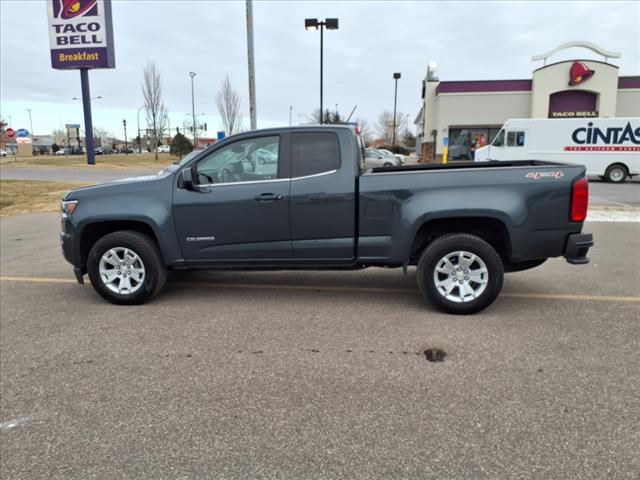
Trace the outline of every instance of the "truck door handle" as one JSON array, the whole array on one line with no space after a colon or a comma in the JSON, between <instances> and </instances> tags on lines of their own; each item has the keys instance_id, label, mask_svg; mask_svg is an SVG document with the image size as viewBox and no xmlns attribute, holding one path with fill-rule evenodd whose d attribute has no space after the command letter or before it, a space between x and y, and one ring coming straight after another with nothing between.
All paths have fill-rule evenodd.
<instances>
[{"instance_id":1,"label":"truck door handle","mask_svg":"<svg viewBox=\"0 0 640 480\"><path fill-rule=\"evenodd\" d=\"M263 193L254 197L255 201L265 202L269 202L283 199L283 196L280 194L267 193Z\"/></svg>"}]
</instances>

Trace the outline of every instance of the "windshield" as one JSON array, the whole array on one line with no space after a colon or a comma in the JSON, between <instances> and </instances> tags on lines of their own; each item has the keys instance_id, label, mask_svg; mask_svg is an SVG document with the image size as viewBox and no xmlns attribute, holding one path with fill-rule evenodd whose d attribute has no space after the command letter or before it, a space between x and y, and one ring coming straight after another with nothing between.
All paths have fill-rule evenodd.
<instances>
[{"instance_id":1,"label":"windshield","mask_svg":"<svg viewBox=\"0 0 640 480\"><path fill-rule=\"evenodd\" d=\"M182 166L183 165L193 158L203 150L195 150L186 155L179 161L178 165Z\"/></svg>"},{"instance_id":2,"label":"windshield","mask_svg":"<svg viewBox=\"0 0 640 480\"><path fill-rule=\"evenodd\" d=\"M504 141L505 133L504 129L501 129L499 133L496 136L493 142L492 143L493 146L500 147L504 146Z\"/></svg>"}]
</instances>

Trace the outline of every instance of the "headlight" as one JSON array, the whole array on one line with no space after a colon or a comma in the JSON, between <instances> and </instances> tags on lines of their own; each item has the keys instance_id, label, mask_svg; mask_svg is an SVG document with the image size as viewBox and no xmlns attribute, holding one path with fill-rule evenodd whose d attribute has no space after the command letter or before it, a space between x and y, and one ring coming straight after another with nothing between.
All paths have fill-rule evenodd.
<instances>
[{"instance_id":1,"label":"headlight","mask_svg":"<svg viewBox=\"0 0 640 480\"><path fill-rule=\"evenodd\" d=\"M63 200L61 203L61 215L63 219L65 219L72 215L75 210L77 206L77 200L65 201Z\"/></svg>"}]
</instances>

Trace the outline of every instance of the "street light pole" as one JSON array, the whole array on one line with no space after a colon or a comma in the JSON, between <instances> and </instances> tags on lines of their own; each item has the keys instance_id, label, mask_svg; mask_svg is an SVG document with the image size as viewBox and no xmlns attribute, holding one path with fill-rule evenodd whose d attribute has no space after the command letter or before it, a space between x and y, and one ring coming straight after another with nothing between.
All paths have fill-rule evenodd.
<instances>
[{"instance_id":1,"label":"street light pole","mask_svg":"<svg viewBox=\"0 0 640 480\"><path fill-rule=\"evenodd\" d=\"M30 129L32 139L34 136L32 121L32 117L31 110L30 108L25 109L28 111L29 115Z\"/></svg>"},{"instance_id":2,"label":"street light pole","mask_svg":"<svg viewBox=\"0 0 640 480\"><path fill-rule=\"evenodd\" d=\"M194 78L197 74L194 72L189 72L191 79L191 85L192 107L193 130L194 144L194 149L197 149L197 131L195 111L194 88Z\"/></svg>"},{"instance_id":3,"label":"street light pole","mask_svg":"<svg viewBox=\"0 0 640 480\"><path fill-rule=\"evenodd\" d=\"M127 133L126 126L127 124L126 119L123 119L124 134L125 144L125 155L128 155L128 150Z\"/></svg>"},{"instance_id":4,"label":"street light pole","mask_svg":"<svg viewBox=\"0 0 640 480\"><path fill-rule=\"evenodd\" d=\"M146 107L143 105L141 106L140 106L137 112L137 124L138 138L138 142L139 152L137 152L141 154L141 142L140 129L139 114L141 109Z\"/></svg>"},{"instance_id":5,"label":"street light pole","mask_svg":"<svg viewBox=\"0 0 640 480\"><path fill-rule=\"evenodd\" d=\"M292 111L293 107L294 106L290 105L289 110L289 125L291 128L292 124Z\"/></svg>"},{"instance_id":6,"label":"street light pole","mask_svg":"<svg viewBox=\"0 0 640 480\"><path fill-rule=\"evenodd\" d=\"M305 30L315 30L320 29L320 124L323 125L323 33L325 25L328 30L338 30L338 18L327 18L324 22L320 22L315 18L307 18L305 21Z\"/></svg>"},{"instance_id":7,"label":"street light pole","mask_svg":"<svg viewBox=\"0 0 640 480\"><path fill-rule=\"evenodd\" d=\"M394 106L393 121L392 144L392 150L395 154L396 134L396 120L397 98L397 87L398 81L401 77L401 73L393 73L393 77L395 81Z\"/></svg>"}]
</instances>

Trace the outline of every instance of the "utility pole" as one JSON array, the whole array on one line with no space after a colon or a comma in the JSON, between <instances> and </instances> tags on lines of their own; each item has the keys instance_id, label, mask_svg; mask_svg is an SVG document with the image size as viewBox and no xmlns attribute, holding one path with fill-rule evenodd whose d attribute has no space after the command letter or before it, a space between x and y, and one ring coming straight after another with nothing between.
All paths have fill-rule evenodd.
<instances>
[{"instance_id":1,"label":"utility pole","mask_svg":"<svg viewBox=\"0 0 640 480\"><path fill-rule=\"evenodd\" d=\"M292 124L292 111L293 107L294 106L290 105L289 110L289 125L291 128Z\"/></svg>"},{"instance_id":2,"label":"utility pole","mask_svg":"<svg viewBox=\"0 0 640 480\"><path fill-rule=\"evenodd\" d=\"M194 149L197 149L197 129L195 112L194 89L194 78L197 74L193 72L189 72L191 79L191 85L192 107L192 111L193 129L194 145Z\"/></svg>"},{"instance_id":3,"label":"utility pole","mask_svg":"<svg viewBox=\"0 0 640 480\"><path fill-rule=\"evenodd\" d=\"M394 106L393 121L392 144L392 152L395 153L396 135L396 120L397 98L397 87L398 81L401 77L401 73L393 73L393 77L395 81Z\"/></svg>"},{"instance_id":4,"label":"utility pole","mask_svg":"<svg viewBox=\"0 0 640 480\"><path fill-rule=\"evenodd\" d=\"M255 61L254 52L253 29L253 17L252 0L246 0L247 45L248 57L249 94L250 116L250 124L251 130L257 130L257 118L255 92Z\"/></svg>"}]
</instances>

